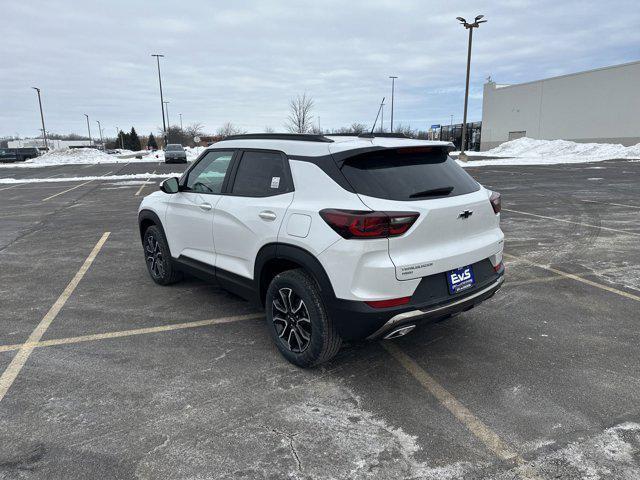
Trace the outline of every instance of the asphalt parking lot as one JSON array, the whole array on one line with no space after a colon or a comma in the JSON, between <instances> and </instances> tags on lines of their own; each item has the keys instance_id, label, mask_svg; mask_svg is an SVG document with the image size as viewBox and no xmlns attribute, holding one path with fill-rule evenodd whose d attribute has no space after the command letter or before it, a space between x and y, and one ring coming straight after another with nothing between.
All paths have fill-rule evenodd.
<instances>
[{"instance_id":1,"label":"asphalt parking lot","mask_svg":"<svg viewBox=\"0 0 640 480\"><path fill-rule=\"evenodd\" d=\"M0 479L107 478L403 478L640 478L640 185L640 162L612 161L591 164L472 167L468 171L487 186L503 193L502 223L506 236L507 283L493 299L453 319L421 328L395 341L348 344L332 362L314 370L300 370L284 361L269 338L262 315L243 300L193 278L170 287L158 287L148 277L137 230L136 211L142 196L157 188L157 181L109 180L109 175L180 172L185 166L157 164L110 164L0 170L0 179L108 175L95 181L0 184Z\"/></svg>"}]
</instances>

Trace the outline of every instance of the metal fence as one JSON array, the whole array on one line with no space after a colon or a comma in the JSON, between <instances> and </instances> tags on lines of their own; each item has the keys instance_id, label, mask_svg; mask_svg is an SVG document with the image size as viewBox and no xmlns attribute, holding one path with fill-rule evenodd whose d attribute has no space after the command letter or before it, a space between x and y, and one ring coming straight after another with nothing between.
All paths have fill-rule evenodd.
<instances>
[{"instance_id":1,"label":"metal fence","mask_svg":"<svg viewBox=\"0 0 640 480\"><path fill-rule=\"evenodd\" d=\"M481 130L482 122L473 122L471 123L467 123L467 134L465 151L480 151L481 135ZM442 125L440 129L440 140L453 142L457 150L460 150L462 135L462 124L454 124L452 125Z\"/></svg>"}]
</instances>

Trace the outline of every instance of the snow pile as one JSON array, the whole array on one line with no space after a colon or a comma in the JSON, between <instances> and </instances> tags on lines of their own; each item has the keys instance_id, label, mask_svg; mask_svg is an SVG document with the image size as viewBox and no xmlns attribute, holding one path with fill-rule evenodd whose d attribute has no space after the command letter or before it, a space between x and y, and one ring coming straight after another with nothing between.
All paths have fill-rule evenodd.
<instances>
[{"instance_id":1,"label":"snow pile","mask_svg":"<svg viewBox=\"0 0 640 480\"><path fill-rule=\"evenodd\" d=\"M596 143L580 143L563 140L538 140L524 137L506 142L491 150L480 152L473 152L469 154L474 157L502 157L502 158L482 160L473 160L467 163L458 162L463 166L516 165L535 165L596 162L615 159L640 159L640 144L628 147L618 144Z\"/></svg>"},{"instance_id":2,"label":"snow pile","mask_svg":"<svg viewBox=\"0 0 640 480\"><path fill-rule=\"evenodd\" d=\"M0 165L0 167L9 168L34 168L59 165L120 163L141 162L152 162L157 160L146 154L149 152L139 152L144 155L142 159L130 158L127 156L110 155L102 151L91 148L80 148L76 149L68 149L54 150L38 157L21 162L7 163Z\"/></svg>"},{"instance_id":3,"label":"snow pile","mask_svg":"<svg viewBox=\"0 0 640 480\"><path fill-rule=\"evenodd\" d=\"M606 157L612 159L640 158L640 143L634 146L626 147L620 144L592 143L579 143L563 140L538 140L526 137L506 142L491 150L482 153L483 155L505 157L533 157L568 156Z\"/></svg>"},{"instance_id":4,"label":"snow pile","mask_svg":"<svg viewBox=\"0 0 640 480\"><path fill-rule=\"evenodd\" d=\"M91 176L65 177L33 178L0 178L0 184L13 184L36 183L59 183L70 182L93 181L99 180L101 181L132 180L143 179L147 180L181 176L182 172L172 172L163 174L149 173L113 175Z\"/></svg>"}]
</instances>

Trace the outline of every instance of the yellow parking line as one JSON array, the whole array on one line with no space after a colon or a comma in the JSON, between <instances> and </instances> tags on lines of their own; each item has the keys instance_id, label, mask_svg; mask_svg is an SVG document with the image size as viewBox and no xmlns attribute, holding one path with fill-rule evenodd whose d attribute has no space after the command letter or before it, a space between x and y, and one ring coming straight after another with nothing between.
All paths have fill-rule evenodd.
<instances>
[{"instance_id":1,"label":"yellow parking line","mask_svg":"<svg viewBox=\"0 0 640 480\"><path fill-rule=\"evenodd\" d=\"M25 364L34 348L32 344L39 342L42 337L86 273L111 233L105 232L95 246L78 271L62 293L53 305L30 335L24 344L20 346L17 353L7 368L0 377L0 400L1 402L8 390Z\"/></svg>"},{"instance_id":2,"label":"yellow parking line","mask_svg":"<svg viewBox=\"0 0 640 480\"><path fill-rule=\"evenodd\" d=\"M629 293L600 283L589 280L578 275L573 274L544 265L539 264L522 257L518 257L513 255L504 253L503 255L508 258L516 259L537 267L554 273L561 276L610 292L636 301L640 301L640 296Z\"/></svg>"},{"instance_id":3,"label":"yellow parking line","mask_svg":"<svg viewBox=\"0 0 640 480\"><path fill-rule=\"evenodd\" d=\"M538 277L520 280L510 281L506 282L504 286L518 286L538 283L542 283L560 280L568 278L562 275L556 274L554 273L552 276L540 278ZM582 275L592 275L596 276L611 272L620 271L623 267L613 267L611 268L588 272L583 272Z\"/></svg>"},{"instance_id":4,"label":"yellow parking line","mask_svg":"<svg viewBox=\"0 0 640 480\"><path fill-rule=\"evenodd\" d=\"M43 202L73 190L92 182L98 179L94 179L82 183L58 193L55 194L45 198L42 200ZM103 177L112 173L112 171L110 171L102 175L100 176Z\"/></svg>"},{"instance_id":5,"label":"yellow parking line","mask_svg":"<svg viewBox=\"0 0 640 480\"><path fill-rule=\"evenodd\" d=\"M384 342L380 344L393 357L431 394L458 420L498 458L505 461L514 461L518 466L518 473L522 478L531 479L537 478L536 474L521 456L484 423L442 386L416 362L392 342Z\"/></svg>"},{"instance_id":6,"label":"yellow parking line","mask_svg":"<svg viewBox=\"0 0 640 480\"><path fill-rule=\"evenodd\" d=\"M109 339L164 332L214 325L229 323L246 320L264 318L264 314L248 314L246 315L223 317L198 321L188 322L151 327L118 331L55 339L23 344L4 345L0 346L0 352L4 352L17 350L26 345L32 348L46 347Z\"/></svg>"},{"instance_id":7,"label":"yellow parking line","mask_svg":"<svg viewBox=\"0 0 640 480\"><path fill-rule=\"evenodd\" d=\"M606 227L567 220L557 218L553 217L534 214L532 213L519 211L505 208L502 208L502 211L506 211L523 215L531 216L561 222L578 225L604 230L636 236L640 236L640 233L630 231L611 228Z\"/></svg>"},{"instance_id":8,"label":"yellow parking line","mask_svg":"<svg viewBox=\"0 0 640 480\"><path fill-rule=\"evenodd\" d=\"M142 191L147 184L151 178L151 176L155 174L156 172L156 170L154 170L151 175L145 181L140 187L138 191L136 192L134 196L139 196Z\"/></svg>"}]
</instances>

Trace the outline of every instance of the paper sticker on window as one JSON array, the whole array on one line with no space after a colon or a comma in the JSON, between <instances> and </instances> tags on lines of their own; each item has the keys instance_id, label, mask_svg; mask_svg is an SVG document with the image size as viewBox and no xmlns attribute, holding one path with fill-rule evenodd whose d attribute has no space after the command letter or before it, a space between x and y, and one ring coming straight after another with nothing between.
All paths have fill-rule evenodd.
<instances>
[{"instance_id":1,"label":"paper sticker on window","mask_svg":"<svg viewBox=\"0 0 640 480\"><path fill-rule=\"evenodd\" d=\"M272 177L271 184L271 188L274 189L278 189L279 187L280 181L280 177Z\"/></svg>"}]
</instances>

